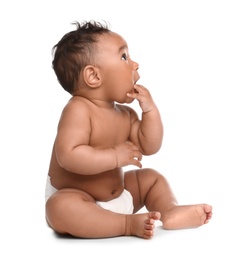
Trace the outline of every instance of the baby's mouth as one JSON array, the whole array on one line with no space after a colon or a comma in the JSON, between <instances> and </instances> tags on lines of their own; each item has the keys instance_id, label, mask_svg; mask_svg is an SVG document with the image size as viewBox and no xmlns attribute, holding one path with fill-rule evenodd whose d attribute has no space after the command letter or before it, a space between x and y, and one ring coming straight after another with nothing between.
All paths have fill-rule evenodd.
<instances>
[{"instance_id":1,"label":"baby's mouth","mask_svg":"<svg viewBox=\"0 0 235 260\"><path fill-rule=\"evenodd\" d=\"M134 79L134 85L137 84L137 83L140 78L139 76L135 81Z\"/></svg>"}]
</instances>

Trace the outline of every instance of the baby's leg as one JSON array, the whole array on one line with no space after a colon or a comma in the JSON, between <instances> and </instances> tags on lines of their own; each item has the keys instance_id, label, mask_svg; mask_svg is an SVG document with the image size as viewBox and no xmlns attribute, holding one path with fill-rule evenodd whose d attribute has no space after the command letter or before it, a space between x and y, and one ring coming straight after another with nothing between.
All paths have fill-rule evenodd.
<instances>
[{"instance_id":1,"label":"baby's leg","mask_svg":"<svg viewBox=\"0 0 235 260\"><path fill-rule=\"evenodd\" d=\"M57 192L47 201L46 208L46 217L49 224L56 232L63 234L69 234L76 237L87 238L101 238L131 235L146 238L151 238L154 233L154 222L160 218L160 214L156 212L152 212L133 215L128 215L116 213L103 209L97 205L92 197L86 193L75 189L64 189Z\"/></svg>"},{"instance_id":2,"label":"baby's leg","mask_svg":"<svg viewBox=\"0 0 235 260\"><path fill-rule=\"evenodd\" d=\"M151 169L142 169L140 170L127 172L125 176L126 189L130 191L134 199L135 211L138 211L144 204L149 211L157 211L161 213L161 220L165 229L176 229L196 227L200 226L204 224L208 223L212 216L212 208L210 205L204 204L186 205L182 206L178 205L177 201L172 191L170 186L164 176L155 171Z\"/></svg>"}]
</instances>

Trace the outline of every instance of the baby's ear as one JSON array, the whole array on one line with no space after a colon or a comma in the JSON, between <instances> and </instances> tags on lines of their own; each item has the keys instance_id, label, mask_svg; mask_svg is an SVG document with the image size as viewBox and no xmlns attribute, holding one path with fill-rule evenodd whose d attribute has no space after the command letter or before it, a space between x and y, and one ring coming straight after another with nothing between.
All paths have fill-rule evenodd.
<instances>
[{"instance_id":1,"label":"baby's ear","mask_svg":"<svg viewBox=\"0 0 235 260\"><path fill-rule=\"evenodd\" d=\"M84 80L88 86L92 88L96 88L100 86L101 84L101 77L99 69L97 67L90 65L88 65L84 68L83 73Z\"/></svg>"}]
</instances>

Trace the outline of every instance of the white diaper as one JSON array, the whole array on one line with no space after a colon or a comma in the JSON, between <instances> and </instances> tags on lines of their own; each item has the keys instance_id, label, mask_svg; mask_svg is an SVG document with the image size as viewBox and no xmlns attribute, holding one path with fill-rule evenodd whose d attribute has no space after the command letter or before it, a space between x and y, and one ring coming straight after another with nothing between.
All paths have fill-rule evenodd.
<instances>
[{"instance_id":1,"label":"white diaper","mask_svg":"<svg viewBox=\"0 0 235 260\"><path fill-rule=\"evenodd\" d=\"M57 190L57 189L53 187L50 180L51 178L48 174L47 176L46 184L45 195L45 202L46 200L46 203L50 196L52 196Z\"/></svg>"},{"instance_id":2,"label":"white diaper","mask_svg":"<svg viewBox=\"0 0 235 260\"><path fill-rule=\"evenodd\" d=\"M112 200L106 202L96 201L96 204L100 206L105 209L118 213L128 214L132 214L133 212L134 207L133 206L133 200L132 196L128 190L124 189L121 195L118 197Z\"/></svg>"},{"instance_id":3,"label":"white diaper","mask_svg":"<svg viewBox=\"0 0 235 260\"><path fill-rule=\"evenodd\" d=\"M96 204L105 209L108 210L118 213L127 214L132 214L133 212L134 207L133 206L133 200L132 196L128 190L124 189L123 193L117 198L114 199L106 202L100 201L96 201ZM50 176L48 175L46 183L45 196L45 200L47 201L51 195L52 195L58 190L55 188L51 185Z\"/></svg>"}]
</instances>

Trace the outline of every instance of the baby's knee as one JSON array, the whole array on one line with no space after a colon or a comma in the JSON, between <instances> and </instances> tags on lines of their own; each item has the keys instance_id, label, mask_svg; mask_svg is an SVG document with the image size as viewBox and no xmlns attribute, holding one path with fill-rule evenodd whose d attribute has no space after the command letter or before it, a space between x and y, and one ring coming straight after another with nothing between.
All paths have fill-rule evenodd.
<instances>
[{"instance_id":1,"label":"baby's knee","mask_svg":"<svg viewBox=\"0 0 235 260\"><path fill-rule=\"evenodd\" d=\"M56 192L47 200L45 208L46 212L46 219L50 227L55 231L61 234L66 234L63 224L63 223L67 221L60 221L63 220L69 219L69 216L74 207L80 200L79 195L75 192L71 191L68 189L63 189L65 190L60 190Z\"/></svg>"},{"instance_id":2,"label":"baby's knee","mask_svg":"<svg viewBox=\"0 0 235 260\"><path fill-rule=\"evenodd\" d=\"M141 171L140 174L145 176L145 177L147 176L155 178L164 178L162 174L156 170L151 168L144 168L146 169L142 169L142 173Z\"/></svg>"},{"instance_id":3,"label":"baby's knee","mask_svg":"<svg viewBox=\"0 0 235 260\"><path fill-rule=\"evenodd\" d=\"M63 233L59 226L60 226L60 223L58 221L59 217L63 207L62 208L61 202L62 202L60 194L57 194L57 192L51 196L47 201L45 206L45 210L46 220L49 226L55 231L59 233Z\"/></svg>"}]
</instances>

